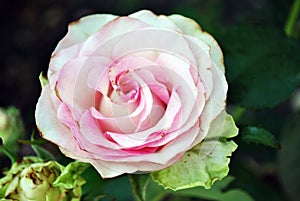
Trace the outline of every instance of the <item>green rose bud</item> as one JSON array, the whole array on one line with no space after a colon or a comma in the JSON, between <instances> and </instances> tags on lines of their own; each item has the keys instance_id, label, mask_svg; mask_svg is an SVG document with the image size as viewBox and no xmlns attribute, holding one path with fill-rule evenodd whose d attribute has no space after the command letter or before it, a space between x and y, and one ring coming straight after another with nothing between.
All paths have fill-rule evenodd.
<instances>
[{"instance_id":1,"label":"green rose bud","mask_svg":"<svg viewBox=\"0 0 300 201\"><path fill-rule=\"evenodd\" d=\"M86 165L78 162L72 162L66 168L55 161L42 162L44 161L36 157L25 157L21 163L15 163L12 167L0 181L0 200L8 200L31 201L79 201L82 193L81 187L85 182L83 178L79 175L84 169Z\"/></svg>"},{"instance_id":2,"label":"green rose bud","mask_svg":"<svg viewBox=\"0 0 300 201\"><path fill-rule=\"evenodd\" d=\"M16 153L17 149L16 142L17 139L24 135L25 129L24 131L24 127L19 110L17 108L13 107L9 107L6 109L0 108L0 138L2 138L3 142L3 143L10 152L15 153Z\"/></svg>"}]
</instances>

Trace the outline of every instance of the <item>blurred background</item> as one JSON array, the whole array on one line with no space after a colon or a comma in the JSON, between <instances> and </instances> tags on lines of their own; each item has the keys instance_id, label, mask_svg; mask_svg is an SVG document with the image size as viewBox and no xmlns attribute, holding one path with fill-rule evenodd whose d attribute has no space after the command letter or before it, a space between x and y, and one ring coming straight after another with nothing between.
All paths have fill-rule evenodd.
<instances>
[{"instance_id":1,"label":"blurred background","mask_svg":"<svg viewBox=\"0 0 300 201\"><path fill-rule=\"evenodd\" d=\"M300 54L299 39L292 39L285 36L284 29L293 1L289 0L246 0L242 1L234 0L181 0L165 1L153 0L112 0L108 1L90 0L0 0L1 15L0 22L1 27L0 70L0 84L1 88L0 107L16 106L20 111L27 135L22 138L28 139L35 125L34 118L35 105L41 90L38 77L41 72L46 73L51 53L60 39L67 33L67 24L85 15L97 13L108 13L118 15L126 15L142 9L148 9L157 14L171 14L178 13L194 19L200 24L203 29L215 37L224 52L226 72L229 84L228 103L230 112L236 111L236 107L247 108L237 122L238 126L249 125L261 126L274 134L281 144L281 149L276 149L258 144L245 142L239 136L236 140L239 146L233 157L230 172L235 178L229 189L238 187L249 193L255 200L294 201L299 200L300 190L300 140L299 93L296 88L299 84ZM114 196L121 201L130 200L130 190L125 180L120 179L120 184L126 193L117 192ZM113 185L104 188L113 194ZM20 155L30 154L30 150L25 149ZM3 168L5 162L1 161L0 167Z\"/></svg>"}]
</instances>

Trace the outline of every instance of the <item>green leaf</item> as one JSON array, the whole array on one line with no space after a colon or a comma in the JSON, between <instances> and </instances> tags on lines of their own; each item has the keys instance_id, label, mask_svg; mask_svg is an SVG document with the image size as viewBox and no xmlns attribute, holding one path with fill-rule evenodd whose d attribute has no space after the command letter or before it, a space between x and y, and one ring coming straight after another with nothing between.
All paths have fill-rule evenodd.
<instances>
[{"instance_id":1,"label":"green leaf","mask_svg":"<svg viewBox=\"0 0 300 201\"><path fill-rule=\"evenodd\" d=\"M97 197L102 196L106 196L101 194L103 193L103 188L105 184L105 180L103 180L93 166L89 166L82 174L82 177L86 180L86 184L82 186L83 190L83 194L84 200L89 201L93 200Z\"/></svg>"},{"instance_id":2,"label":"green leaf","mask_svg":"<svg viewBox=\"0 0 300 201\"><path fill-rule=\"evenodd\" d=\"M239 189L231 189L225 192L225 188L235 179L231 176L228 176L222 180L215 183L211 189L205 189L201 187L199 187L188 189L178 191L175 193L182 196L191 197L217 201L231 201L235 200L250 201L254 201L254 200L246 191Z\"/></svg>"},{"instance_id":3,"label":"green leaf","mask_svg":"<svg viewBox=\"0 0 300 201\"><path fill-rule=\"evenodd\" d=\"M224 50L226 71L229 84L228 102L248 108L263 108L272 107L286 100L291 94L299 83L300 73L300 67L299 69L300 59L299 55L300 49L299 42L286 37L283 31L269 25L248 25L236 26L227 30L221 37L220 42Z\"/></svg>"},{"instance_id":4,"label":"green leaf","mask_svg":"<svg viewBox=\"0 0 300 201\"><path fill-rule=\"evenodd\" d=\"M251 126L249 126L241 129L240 133L241 139L247 142L254 143L262 144L276 149L280 149L280 144L276 137L268 131L262 128L255 127Z\"/></svg>"},{"instance_id":5,"label":"green leaf","mask_svg":"<svg viewBox=\"0 0 300 201\"><path fill-rule=\"evenodd\" d=\"M31 137L29 141L33 142L31 144L30 142L32 148L37 155L39 157L45 160L51 160L55 161L56 159L53 155L52 153L51 153L46 149L38 145L39 144L39 140L35 140L34 137L34 132L32 132ZM28 142L27 140L26 142Z\"/></svg>"},{"instance_id":6,"label":"green leaf","mask_svg":"<svg viewBox=\"0 0 300 201\"><path fill-rule=\"evenodd\" d=\"M185 153L182 159L170 167L166 169L152 173L152 178L166 189L179 190L198 186L202 186L209 190L215 181L220 180L228 174L229 169L228 165L230 161L229 157L238 146L232 141L227 141L227 139L236 136L238 132L238 128L236 127L232 117L224 112L218 116L216 120L212 124L209 132L204 141L194 147Z\"/></svg>"},{"instance_id":7,"label":"green leaf","mask_svg":"<svg viewBox=\"0 0 300 201\"><path fill-rule=\"evenodd\" d=\"M132 200L133 195L131 194L132 190L131 188L129 179L127 175L121 175L121 176L111 179L105 179L105 185L103 189L102 194L109 195L112 199L113 197L113 201L127 201Z\"/></svg>"},{"instance_id":8,"label":"green leaf","mask_svg":"<svg viewBox=\"0 0 300 201\"><path fill-rule=\"evenodd\" d=\"M287 194L291 201L298 201L300 194L300 187L299 183L300 179L300 167L299 169L300 154L299 150L300 144L300 139L299 135L300 131L300 113L291 118L288 123L285 127L282 134L281 138L282 148L279 153L279 177L281 181L282 186L284 190Z\"/></svg>"},{"instance_id":9,"label":"green leaf","mask_svg":"<svg viewBox=\"0 0 300 201\"><path fill-rule=\"evenodd\" d=\"M32 140L24 140L18 139L17 141L20 143L30 145L39 145L47 143L48 141L44 139Z\"/></svg>"},{"instance_id":10,"label":"green leaf","mask_svg":"<svg viewBox=\"0 0 300 201\"><path fill-rule=\"evenodd\" d=\"M137 201L158 201L162 199L165 195L168 192L163 189L163 188L153 181L150 175L151 174L137 174L133 175L129 175L129 177L131 184L134 196Z\"/></svg>"}]
</instances>

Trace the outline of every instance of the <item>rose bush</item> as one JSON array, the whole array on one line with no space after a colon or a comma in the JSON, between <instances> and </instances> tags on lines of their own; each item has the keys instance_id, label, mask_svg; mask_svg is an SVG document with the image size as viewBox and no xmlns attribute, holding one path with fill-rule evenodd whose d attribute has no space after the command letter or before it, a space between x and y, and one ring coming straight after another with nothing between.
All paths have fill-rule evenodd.
<instances>
[{"instance_id":1,"label":"rose bush","mask_svg":"<svg viewBox=\"0 0 300 201\"><path fill-rule=\"evenodd\" d=\"M114 177L126 173L144 172L160 170L170 166L182 158L183 154L205 139L210 130L215 131L214 136L218 137L225 119L224 113L227 89L227 84L224 74L223 56L220 48L212 36L202 30L196 22L180 15L158 16L149 11L140 11L125 17L103 14L90 15L70 24L67 34L58 44L52 55L47 76L49 81L43 88L36 109L36 121L42 137L58 145L65 155L81 161L91 163L104 178Z\"/></svg>"}]
</instances>

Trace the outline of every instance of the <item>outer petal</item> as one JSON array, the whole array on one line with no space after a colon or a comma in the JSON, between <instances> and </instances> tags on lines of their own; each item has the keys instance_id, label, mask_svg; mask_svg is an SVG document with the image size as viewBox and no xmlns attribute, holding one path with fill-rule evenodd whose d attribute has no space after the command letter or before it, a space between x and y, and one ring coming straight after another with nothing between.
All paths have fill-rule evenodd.
<instances>
[{"instance_id":1,"label":"outer petal","mask_svg":"<svg viewBox=\"0 0 300 201\"><path fill-rule=\"evenodd\" d=\"M80 150L78 144L73 137L73 135L68 128L63 125L56 117L56 112L53 105L51 101L50 94L51 92L48 84L42 91L41 95L36 106L35 117L37 126L40 132L42 137L56 144L61 148L65 148L72 152L77 154L77 160L81 156L88 156L84 151Z\"/></svg>"},{"instance_id":2,"label":"outer petal","mask_svg":"<svg viewBox=\"0 0 300 201\"><path fill-rule=\"evenodd\" d=\"M128 16L137 19L143 22L155 27L159 27L166 28L174 30L181 32L180 30L175 23L166 16L162 15L157 16L152 12L148 10L143 10L139 11Z\"/></svg>"},{"instance_id":3,"label":"outer petal","mask_svg":"<svg viewBox=\"0 0 300 201\"><path fill-rule=\"evenodd\" d=\"M66 48L57 53L53 55L52 55L49 66L49 71L48 69L47 76L48 76L50 85L52 90L54 89L55 85L60 73L60 71L65 64L69 61L77 57L82 46L82 43L79 43L72 46L73 47Z\"/></svg>"},{"instance_id":4,"label":"outer petal","mask_svg":"<svg viewBox=\"0 0 300 201\"><path fill-rule=\"evenodd\" d=\"M199 25L193 20L189 18L184 17L180 15L172 15L167 17L174 22L183 32L185 34L195 36L200 39L204 41L211 47L211 51L210 52L213 59L217 66L222 69L223 73L225 71L223 58L223 54L220 47L219 46L215 39L209 34L203 31Z\"/></svg>"},{"instance_id":5,"label":"outer petal","mask_svg":"<svg viewBox=\"0 0 300 201\"><path fill-rule=\"evenodd\" d=\"M150 26L140 21L133 18L123 17L119 17L111 21L101 28L99 31L92 35L86 40L84 45L81 50L80 55L94 55L109 56L111 55L111 51L110 49L114 48L114 44L109 41L114 41L118 40L118 37L122 36L122 35L135 30L142 28L148 27ZM112 57L115 58L117 57Z\"/></svg>"},{"instance_id":6,"label":"outer petal","mask_svg":"<svg viewBox=\"0 0 300 201\"><path fill-rule=\"evenodd\" d=\"M214 88L211 95L209 99L206 103L206 105L203 112L200 117L201 121L201 129L205 129L210 127L210 124L214 118L215 119L225 108L226 102L226 95L228 87L224 74L220 71L220 69L214 66L212 66L212 70L213 78Z\"/></svg>"},{"instance_id":7,"label":"outer petal","mask_svg":"<svg viewBox=\"0 0 300 201\"><path fill-rule=\"evenodd\" d=\"M91 15L81 18L81 19L70 24L68 28L68 32L64 38L59 42L53 53L54 54L55 54L59 51L65 48L67 48L73 45L84 41L91 35L97 31L106 24L112 20L118 17L113 15L107 14L94 14L96 15Z\"/></svg>"}]
</instances>

